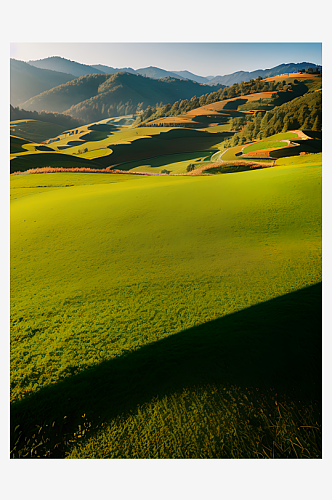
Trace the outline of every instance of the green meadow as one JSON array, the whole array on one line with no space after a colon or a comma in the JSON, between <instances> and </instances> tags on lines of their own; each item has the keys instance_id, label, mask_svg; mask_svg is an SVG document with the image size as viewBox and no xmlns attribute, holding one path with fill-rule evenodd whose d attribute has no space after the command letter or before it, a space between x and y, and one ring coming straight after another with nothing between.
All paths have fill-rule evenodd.
<instances>
[{"instance_id":1,"label":"green meadow","mask_svg":"<svg viewBox=\"0 0 332 500\"><path fill-rule=\"evenodd\" d=\"M121 163L121 170L137 172L152 172L159 173L166 169L168 173L177 174L181 174L186 173L188 164L192 164L196 167L203 165L205 162L209 163L213 152L205 151L200 152L196 151L191 153L185 153L164 155L144 160L139 160Z\"/></svg>"},{"instance_id":2,"label":"green meadow","mask_svg":"<svg viewBox=\"0 0 332 500\"><path fill-rule=\"evenodd\" d=\"M50 140L45 145L35 143L25 144L23 139L11 136L11 173L18 171L26 171L30 169L46 167L57 167L72 168L79 167L98 168L102 169L111 166L116 168L120 163L123 170L136 169L141 172L141 166L149 165L147 171L160 172L166 164L177 163L168 170L175 173L182 173L186 171L187 161L209 157L211 152L219 149L228 134L224 131L216 130L211 126L211 131L166 127L143 127L133 128L125 125L119 126L116 121L109 124L109 119L107 123L100 122L68 131ZM150 158L166 156L162 159L150 162ZM173 161L169 160L169 155L179 156ZM186 163L178 164L182 161Z\"/></svg>"},{"instance_id":3,"label":"green meadow","mask_svg":"<svg viewBox=\"0 0 332 500\"><path fill-rule=\"evenodd\" d=\"M243 149L243 154L244 154L263 149L273 149L285 147L287 146L287 142L275 141L261 141L245 147Z\"/></svg>"},{"instance_id":4,"label":"green meadow","mask_svg":"<svg viewBox=\"0 0 332 500\"><path fill-rule=\"evenodd\" d=\"M53 123L49 123L31 119L27 119L23 120L16 120L10 122L10 131L11 135L17 136L27 140L38 141L45 141L51 137L59 134L63 131L64 127Z\"/></svg>"},{"instance_id":5,"label":"green meadow","mask_svg":"<svg viewBox=\"0 0 332 500\"><path fill-rule=\"evenodd\" d=\"M11 457L112 458L321 458L321 154L300 158L278 159L276 167L231 174L190 177L60 173L11 176ZM202 152L194 159L203 160Z\"/></svg>"}]
</instances>

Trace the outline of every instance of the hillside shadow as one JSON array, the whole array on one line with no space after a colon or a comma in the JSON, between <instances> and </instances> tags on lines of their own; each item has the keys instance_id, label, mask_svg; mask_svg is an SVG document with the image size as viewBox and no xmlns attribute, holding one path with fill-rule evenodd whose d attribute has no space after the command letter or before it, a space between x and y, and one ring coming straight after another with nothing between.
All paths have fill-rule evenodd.
<instances>
[{"instance_id":1,"label":"hillside shadow","mask_svg":"<svg viewBox=\"0 0 332 500\"><path fill-rule=\"evenodd\" d=\"M13 443L17 437L14 430L18 424L24 436L32 435L38 425L60 421L66 416L66 432L73 432L81 421L81 416L85 413L93 429L101 422L132 410L155 396L159 397L184 388L206 383L235 384L243 388L254 387L263 391L273 389L287 395L299 397L303 400L320 402L322 367L321 363L322 295L320 283L186 330L140 348L109 361L105 361L94 367L41 390L26 399L12 404L11 413L11 431ZM59 447L57 456L63 456L63 450Z\"/></svg>"},{"instance_id":2,"label":"hillside shadow","mask_svg":"<svg viewBox=\"0 0 332 500\"><path fill-rule=\"evenodd\" d=\"M244 98L238 98L238 99L231 101L229 101L225 104L224 109L225 110L237 110L239 106L247 103L248 99Z\"/></svg>"},{"instance_id":3,"label":"hillside shadow","mask_svg":"<svg viewBox=\"0 0 332 500\"><path fill-rule=\"evenodd\" d=\"M146 159L148 153L150 158L154 156L158 156L170 154L208 150L217 143L222 141L227 135L223 132L210 133L205 131L201 131L194 129L176 128L159 134L147 137L143 137L136 139L129 143L123 144L111 144L107 147L113 151L111 156L98 158L99 164L106 166L115 166L120 163L129 161Z\"/></svg>"},{"instance_id":4,"label":"hillside shadow","mask_svg":"<svg viewBox=\"0 0 332 500\"><path fill-rule=\"evenodd\" d=\"M322 151L322 144L321 140L315 138L311 139L302 140L294 139L294 141L299 145L295 146L291 146L278 149L270 152L270 156L273 158L278 158L292 156L296 156L302 153L318 153Z\"/></svg>"}]
</instances>

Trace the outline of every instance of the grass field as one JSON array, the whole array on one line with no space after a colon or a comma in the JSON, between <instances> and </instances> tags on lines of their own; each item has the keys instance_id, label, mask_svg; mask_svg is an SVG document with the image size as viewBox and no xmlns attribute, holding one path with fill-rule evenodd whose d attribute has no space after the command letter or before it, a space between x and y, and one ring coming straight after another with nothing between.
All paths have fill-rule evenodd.
<instances>
[{"instance_id":1,"label":"grass field","mask_svg":"<svg viewBox=\"0 0 332 500\"><path fill-rule=\"evenodd\" d=\"M276 141L262 141L249 145L243 148L243 154L249 153L255 151L266 149L275 149L284 147L288 146L286 142Z\"/></svg>"},{"instance_id":2,"label":"grass field","mask_svg":"<svg viewBox=\"0 0 332 500\"><path fill-rule=\"evenodd\" d=\"M299 136L298 135L296 132L282 132L280 133L270 136L268 138L269 141L273 141L288 140L294 139Z\"/></svg>"},{"instance_id":3,"label":"grass field","mask_svg":"<svg viewBox=\"0 0 332 500\"><path fill-rule=\"evenodd\" d=\"M76 167L105 168L133 161L138 162L138 166L146 164L146 158L166 156L173 154L186 154L189 159L193 156L201 156L202 152L206 151L204 157L208 155L210 150L218 150L223 141L229 134L223 130L203 131L174 128L143 127L134 129L123 127L123 130L108 132L93 129L108 124L99 123L78 128L53 139L46 145L39 145L35 143L26 144L17 138L11 138L11 173L19 171L26 171L30 169L46 167L62 167L67 168ZM168 170L182 172L184 165L177 165ZM154 165L150 164L153 170ZM115 126L112 122L111 126Z\"/></svg>"},{"instance_id":4,"label":"grass field","mask_svg":"<svg viewBox=\"0 0 332 500\"><path fill-rule=\"evenodd\" d=\"M11 396L12 457L122 458L321 457L320 403L321 363L321 157L307 155L302 161L278 160L280 167L209 177L138 177L110 174L42 174L11 177Z\"/></svg>"},{"instance_id":5,"label":"grass field","mask_svg":"<svg viewBox=\"0 0 332 500\"><path fill-rule=\"evenodd\" d=\"M17 136L30 141L42 142L48 140L51 136L56 136L62 132L65 127L56 124L44 122L37 120L28 119L24 120L18 120L10 122L10 131L11 135Z\"/></svg>"},{"instance_id":6,"label":"grass field","mask_svg":"<svg viewBox=\"0 0 332 500\"><path fill-rule=\"evenodd\" d=\"M169 173L175 174L186 173L187 164L197 164L201 165L202 162L210 160L211 154L212 153L207 151L203 152L196 151L191 153L183 153L170 155L166 155L141 161L135 161L124 163L118 166L122 170L144 172L161 172L166 169Z\"/></svg>"}]
</instances>

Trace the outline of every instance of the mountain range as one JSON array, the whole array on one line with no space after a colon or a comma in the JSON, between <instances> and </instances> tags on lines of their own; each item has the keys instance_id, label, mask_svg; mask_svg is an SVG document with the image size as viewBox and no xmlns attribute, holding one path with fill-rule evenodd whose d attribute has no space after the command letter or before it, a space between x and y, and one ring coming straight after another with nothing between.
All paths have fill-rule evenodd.
<instances>
[{"instance_id":1,"label":"mountain range","mask_svg":"<svg viewBox=\"0 0 332 500\"><path fill-rule=\"evenodd\" d=\"M245 71L238 71L230 74L213 76L203 76L197 75L188 71L171 71L152 66L136 69L126 67L116 68L99 64L97 65L87 65L56 56L47 58L33 61L28 61L29 65L42 69L47 69L71 74L78 77L88 74L97 73L108 73L125 72L142 75L151 78L158 79L166 77L190 79L199 83L209 83L213 85L219 83L227 86L244 81L256 78L260 76L264 78L278 75L283 73L296 72L302 69L321 67L315 64L306 62L281 64L275 67L268 69L259 69L251 72Z\"/></svg>"},{"instance_id":2,"label":"mountain range","mask_svg":"<svg viewBox=\"0 0 332 500\"><path fill-rule=\"evenodd\" d=\"M71 74L43 68L44 69L37 68L25 62L13 59L10 59L10 103L14 106L18 106L31 97L61 84L66 83L76 77Z\"/></svg>"},{"instance_id":3,"label":"mountain range","mask_svg":"<svg viewBox=\"0 0 332 500\"><path fill-rule=\"evenodd\" d=\"M281 64L277 66L270 69L261 69L250 72L244 71L240 71L230 74L222 76L215 76L209 80L209 84L214 84L219 83L228 86L238 83L244 82L259 77L266 78L282 74L289 73L294 73L299 71L302 69L314 68L313 69L317 68L321 70L321 66L311 63L305 62L297 63Z\"/></svg>"},{"instance_id":4,"label":"mountain range","mask_svg":"<svg viewBox=\"0 0 332 500\"><path fill-rule=\"evenodd\" d=\"M99 119L126 114L136 113L148 106L155 106L159 103L171 104L181 99L187 99L216 91L223 87L261 77L265 78L281 74L295 72L304 69L321 67L309 62L282 64L270 69L261 69L250 72L240 71L227 75L201 77L188 71L169 71L153 66L138 69L128 68L115 68L101 64L87 65L56 56L34 61L25 62L11 59L10 100L11 105L34 111L64 112L79 120Z\"/></svg>"}]
</instances>

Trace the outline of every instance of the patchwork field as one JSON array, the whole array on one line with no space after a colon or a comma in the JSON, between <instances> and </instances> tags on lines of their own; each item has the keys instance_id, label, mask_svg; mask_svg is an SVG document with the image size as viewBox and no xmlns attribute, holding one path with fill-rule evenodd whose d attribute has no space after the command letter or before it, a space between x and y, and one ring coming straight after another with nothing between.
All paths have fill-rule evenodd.
<instances>
[{"instance_id":1,"label":"patchwork field","mask_svg":"<svg viewBox=\"0 0 332 500\"><path fill-rule=\"evenodd\" d=\"M60 135L58 140L49 141L47 145L30 144L26 145L21 141L19 145L16 138L12 138L11 172L26 171L33 168L50 167L62 167L73 168L81 166L89 168L117 168L119 164L173 154L186 154L200 156L206 151L205 156L209 155L209 150L218 150L222 142L230 133L215 130L212 134L205 130L190 130L175 128L159 129L155 127L147 127L128 129L118 132L101 131L91 130L87 132L86 127L81 129L73 130L74 134ZM121 167L124 171L127 167ZM49 147L49 151L44 150Z\"/></svg>"},{"instance_id":2,"label":"patchwork field","mask_svg":"<svg viewBox=\"0 0 332 500\"><path fill-rule=\"evenodd\" d=\"M160 173L165 170L169 173L174 174L185 174L188 164L193 164L196 168L204 163L209 163L211 157L214 152L202 151L203 152L196 151L191 153L182 153L170 155L164 155L143 161L138 160L121 164L121 170L136 172L145 172Z\"/></svg>"},{"instance_id":3,"label":"patchwork field","mask_svg":"<svg viewBox=\"0 0 332 500\"><path fill-rule=\"evenodd\" d=\"M121 458L321 457L321 154L302 157L277 160L275 168L206 177L139 176L71 173L11 176L11 368L12 457ZM190 160L203 160L205 152L201 153Z\"/></svg>"},{"instance_id":4,"label":"patchwork field","mask_svg":"<svg viewBox=\"0 0 332 500\"><path fill-rule=\"evenodd\" d=\"M19 120L11 121L10 126L10 131L11 135L17 136L30 141L30 140L35 141L41 142L46 140L63 132L64 127L56 124L43 122L37 120L27 119L25 120Z\"/></svg>"},{"instance_id":5,"label":"patchwork field","mask_svg":"<svg viewBox=\"0 0 332 500\"><path fill-rule=\"evenodd\" d=\"M243 148L243 154L249 153L257 151L266 149L270 149L271 150L280 148L285 147L287 146L287 142L275 141L263 141L247 146Z\"/></svg>"},{"instance_id":6,"label":"patchwork field","mask_svg":"<svg viewBox=\"0 0 332 500\"><path fill-rule=\"evenodd\" d=\"M232 116L244 116L247 114L251 114L255 108L255 104L250 105L251 103L255 103L262 99L270 99L276 92L261 92L245 96L227 99L199 107L182 114L176 116L162 117L149 122L149 126L174 126L172 127L183 125L200 129L208 126L213 127L217 126L219 124L226 124ZM240 106L245 104L247 105L247 109L242 111Z\"/></svg>"}]
</instances>

